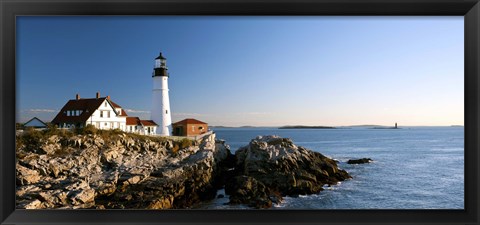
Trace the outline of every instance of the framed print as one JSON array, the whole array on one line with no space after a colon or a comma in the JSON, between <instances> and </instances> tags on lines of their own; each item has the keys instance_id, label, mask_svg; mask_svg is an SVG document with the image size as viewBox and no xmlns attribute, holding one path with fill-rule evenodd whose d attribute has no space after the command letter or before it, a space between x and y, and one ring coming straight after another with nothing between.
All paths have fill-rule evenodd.
<instances>
[{"instance_id":1,"label":"framed print","mask_svg":"<svg viewBox=\"0 0 480 225\"><path fill-rule=\"evenodd\" d=\"M433 1L246 1L221 2L217 1L13 1L3 0L1 26L1 153L1 224L213 224L359 224L372 223L421 224L425 223L478 224L478 132L480 9L478 1L437 0Z\"/></svg>"}]
</instances>

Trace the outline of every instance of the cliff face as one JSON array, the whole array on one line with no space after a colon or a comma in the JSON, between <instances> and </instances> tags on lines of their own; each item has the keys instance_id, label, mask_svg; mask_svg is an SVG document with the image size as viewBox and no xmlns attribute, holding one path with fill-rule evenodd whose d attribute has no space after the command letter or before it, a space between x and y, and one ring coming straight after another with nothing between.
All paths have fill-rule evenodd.
<instances>
[{"instance_id":1,"label":"cliff face","mask_svg":"<svg viewBox=\"0 0 480 225\"><path fill-rule=\"evenodd\" d=\"M52 208L85 208L154 209L187 208L200 201L214 198L217 189L224 185L223 181L232 158L229 147L222 142L215 142L215 134L207 135L200 141L188 144L182 148L172 140L135 137L123 134L116 134L112 137L90 134L67 137L59 135L51 135L39 140L34 148L25 144L17 144L17 181L17 208L35 209Z\"/></svg>"}]
</instances>

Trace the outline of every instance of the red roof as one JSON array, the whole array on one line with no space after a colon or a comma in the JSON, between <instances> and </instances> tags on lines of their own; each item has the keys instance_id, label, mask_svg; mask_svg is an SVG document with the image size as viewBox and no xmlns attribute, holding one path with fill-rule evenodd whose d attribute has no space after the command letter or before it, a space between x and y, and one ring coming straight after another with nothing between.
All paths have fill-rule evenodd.
<instances>
[{"instance_id":1,"label":"red roof","mask_svg":"<svg viewBox=\"0 0 480 225\"><path fill-rule=\"evenodd\" d=\"M192 118L189 118L182 120L175 123L172 124L208 124L206 123Z\"/></svg>"},{"instance_id":2,"label":"red roof","mask_svg":"<svg viewBox=\"0 0 480 225\"><path fill-rule=\"evenodd\" d=\"M154 121L150 120L140 120L139 117L127 117L126 120L126 125L131 125L148 126L157 126L157 125Z\"/></svg>"},{"instance_id":3,"label":"red roof","mask_svg":"<svg viewBox=\"0 0 480 225\"><path fill-rule=\"evenodd\" d=\"M140 125L140 121L139 117L127 117L126 120L126 125Z\"/></svg>"},{"instance_id":4,"label":"red roof","mask_svg":"<svg viewBox=\"0 0 480 225\"><path fill-rule=\"evenodd\" d=\"M121 106L110 100L110 104L111 103L113 107L117 108L121 108Z\"/></svg>"},{"instance_id":5,"label":"red roof","mask_svg":"<svg viewBox=\"0 0 480 225\"><path fill-rule=\"evenodd\" d=\"M121 108L121 112L119 116L126 116L124 117L128 116L124 110L122 109Z\"/></svg>"},{"instance_id":6,"label":"red roof","mask_svg":"<svg viewBox=\"0 0 480 225\"><path fill-rule=\"evenodd\" d=\"M69 123L84 122L94 113L106 99L114 108L122 108L119 105L104 97L102 98L98 98L78 99L69 100L63 107L52 121L52 123L62 123L67 122ZM80 110L83 112L78 116L67 116L66 110ZM120 116L127 116L127 114L122 110Z\"/></svg>"},{"instance_id":7,"label":"red roof","mask_svg":"<svg viewBox=\"0 0 480 225\"><path fill-rule=\"evenodd\" d=\"M157 126L157 124L152 120L143 120L139 121L144 125L142 126Z\"/></svg>"},{"instance_id":8,"label":"red roof","mask_svg":"<svg viewBox=\"0 0 480 225\"><path fill-rule=\"evenodd\" d=\"M121 106L109 99L109 100L111 104L114 108L122 108ZM117 116L128 116L126 112L122 109L121 110L120 115Z\"/></svg>"}]
</instances>

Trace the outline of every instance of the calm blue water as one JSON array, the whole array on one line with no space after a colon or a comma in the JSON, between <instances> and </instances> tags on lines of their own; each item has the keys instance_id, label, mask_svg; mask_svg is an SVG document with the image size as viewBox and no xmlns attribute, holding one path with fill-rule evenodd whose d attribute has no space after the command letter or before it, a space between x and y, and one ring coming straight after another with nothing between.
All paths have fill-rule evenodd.
<instances>
[{"instance_id":1,"label":"calm blue water","mask_svg":"<svg viewBox=\"0 0 480 225\"><path fill-rule=\"evenodd\" d=\"M339 166L347 171L352 175L353 179L345 181L335 186L328 188L316 195L301 196L297 198L286 197L284 202L274 207L284 209L457 209L464 209L464 127L411 127L400 129L370 129L364 128L342 129L287 129L265 128L220 128L212 129L217 133L217 138L226 140L233 152L242 146L247 145L249 141L259 135L275 135L291 138L295 144L313 150L340 161ZM222 204L228 201L228 197L203 204L201 208L215 209L246 208L243 206L230 206ZM374 162L369 164L357 165L349 165L345 163L349 159L364 157L372 158Z\"/></svg>"}]
</instances>

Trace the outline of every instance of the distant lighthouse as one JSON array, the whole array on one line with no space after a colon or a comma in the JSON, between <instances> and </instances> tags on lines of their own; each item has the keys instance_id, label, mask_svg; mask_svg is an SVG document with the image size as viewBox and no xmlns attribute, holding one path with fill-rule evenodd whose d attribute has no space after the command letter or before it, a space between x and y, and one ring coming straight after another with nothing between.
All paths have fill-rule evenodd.
<instances>
[{"instance_id":1,"label":"distant lighthouse","mask_svg":"<svg viewBox=\"0 0 480 225\"><path fill-rule=\"evenodd\" d=\"M159 126L156 130L157 135L166 136L170 136L171 126L171 115L169 99L168 79L169 75L167 71L168 69L166 65L166 59L160 51L160 55L155 59L154 71L152 76L153 80L152 101L151 119Z\"/></svg>"}]
</instances>

